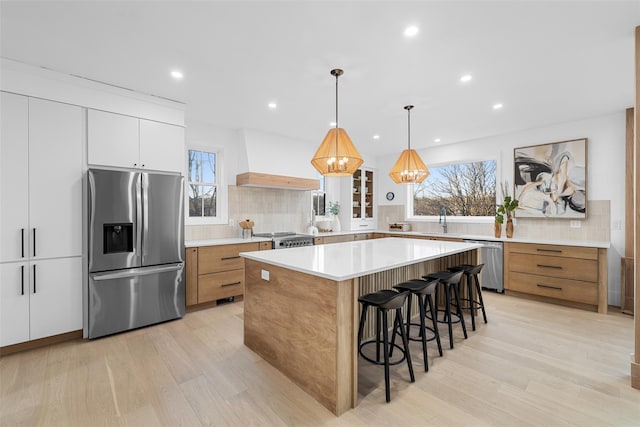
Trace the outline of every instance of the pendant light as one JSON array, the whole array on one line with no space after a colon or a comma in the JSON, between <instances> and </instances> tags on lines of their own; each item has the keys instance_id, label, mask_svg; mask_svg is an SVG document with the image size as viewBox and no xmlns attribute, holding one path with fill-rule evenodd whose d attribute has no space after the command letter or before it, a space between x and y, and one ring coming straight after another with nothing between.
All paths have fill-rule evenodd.
<instances>
[{"instance_id":1,"label":"pendant light","mask_svg":"<svg viewBox=\"0 0 640 427\"><path fill-rule=\"evenodd\" d=\"M410 148L410 111L414 108L412 105L408 105L403 108L408 111L408 149L403 151L396 162L389 175L395 183L399 184L404 183L421 183L429 176L430 172L416 151Z\"/></svg>"},{"instance_id":2,"label":"pendant light","mask_svg":"<svg viewBox=\"0 0 640 427\"><path fill-rule=\"evenodd\" d=\"M363 162L362 158L344 129L338 127L338 77L343 74L343 70L339 69L333 69L330 74L336 77L336 113L335 128L330 129L310 162L324 176L335 176L337 177L350 176L358 169Z\"/></svg>"}]
</instances>

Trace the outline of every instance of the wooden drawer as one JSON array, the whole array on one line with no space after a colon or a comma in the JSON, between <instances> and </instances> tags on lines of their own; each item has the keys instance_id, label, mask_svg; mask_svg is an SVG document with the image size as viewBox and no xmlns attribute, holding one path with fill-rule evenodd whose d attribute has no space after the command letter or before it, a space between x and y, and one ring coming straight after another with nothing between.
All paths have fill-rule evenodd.
<instances>
[{"instance_id":1,"label":"wooden drawer","mask_svg":"<svg viewBox=\"0 0 640 427\"><path fill-rule=\"evenodd\" d=\"M354 235L354 239L355 241L372 239L372 233L359 233Z\"/></svg>"},{"instance_id":2,"label":"wooden drawer","mask_svg":"<svg viewBox=\"0 0 640 427\"><path fill-rule=\"evenodd\" d=\"M507 243L504 251L508 251L512 253L521 253L539 255L544 255L558 257L563 257L587 259L594 260L598 260L598 249L591 247L581 247L538 244L516 243Z\"/></svg>"},{"instance_id":3,"label":"wooden drawer","mask_svg":"<svg viewBox=\"0 0 640 427\"><path fill-rule=\"evenodd\" d=\"M259 249L262 250L271 250L272 248L272 241L267 241L263 242L260 242L259 245Z\"/></svg>"},{"instance_id":4,"label":"wooden drawer","mask_svg":"<svg viewBox=\"0 0 640 427\"><path fill-rule=\"evenodd\" d=\"M209 273L240 269L244 268L244 260L239 256L239 252L260 251L260 242L254 242L248 243L213 246L200 247L198 251L198 272L200 275Z\"/></svg>"},{"instance_id":5,"label":"wooden drawer","mask_svg":"<svg viewBox=\"0 0 640 427\"><path fill-rule=\"evenodd\" d=\"M236 270L200 275L198 281L198 304L234 296L242 295L244 290L244 269Z\"/></svg>"},{"instance_id":6,"label":"wooden drawer","mask_svg":"<svg viewBox=\"0 0 640 427\"><path fill-rule=\"evenodd\" d=\"M323 237L323 244L339 243L342 242L354 241L354 235L349 234L349 235L326 236Z\"/></svg>"},{"instance_id":7,"label":"wooden drawer","mask_svg":"<svg viewBox=\"0 0 640 427\"><path fill-rule=\"evenodd\" d=\"M594 305L598 305L598 288L597 283L543 276L512 272L508 286L508 290L516 291L531 294Z\"/></svg>"},{"instance_id":8,"label":"wooden drawer","mask_svg":"<svg viewBox=\"0 0 640 427\"><path fill-rule=\"evenodd\" d=\"M598 278L598 264L596 260L589 260L574 258L567 258L535 255L516 253L510 253L508 269L512 272L516 272L533 274L586 281L597 282Z\"/></svg>"}]
</instances>

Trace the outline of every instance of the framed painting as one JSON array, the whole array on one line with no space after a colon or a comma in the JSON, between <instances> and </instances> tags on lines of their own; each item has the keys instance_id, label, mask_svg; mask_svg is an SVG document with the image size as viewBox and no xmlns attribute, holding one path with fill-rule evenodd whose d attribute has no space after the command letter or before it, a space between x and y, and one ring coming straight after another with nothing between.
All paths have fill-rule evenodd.
<instances>
[{"instance_id":1,"label":"framed painting","mask_svg":"<svg viewBox=\"0 0 640 427\"><path fill-rule=\"evenodd\" d=\"M587 138L517 148L514 149L514 193L519 203L516 213L516 217L562 218L573 219L585 219L587 214Z\"/></svg>"}]
</instances>

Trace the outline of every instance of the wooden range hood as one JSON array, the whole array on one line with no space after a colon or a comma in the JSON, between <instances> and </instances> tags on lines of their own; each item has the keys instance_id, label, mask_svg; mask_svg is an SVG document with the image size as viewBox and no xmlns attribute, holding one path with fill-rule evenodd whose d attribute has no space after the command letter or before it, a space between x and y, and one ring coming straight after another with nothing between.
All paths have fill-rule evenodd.
<instances>
[{"instance_id":1,"label":"wooden range hood","mask_svg":"<svg viewBox=\"0 0 640 427\"><path fill-rule=\"evenodd\" d=\"M236 186L272 188L295 190L315 190L320 188L320 181L316 179L301 178L297 177L277 175L253 172L248 172L236 175Z\"/></svg>"}]
</instances>

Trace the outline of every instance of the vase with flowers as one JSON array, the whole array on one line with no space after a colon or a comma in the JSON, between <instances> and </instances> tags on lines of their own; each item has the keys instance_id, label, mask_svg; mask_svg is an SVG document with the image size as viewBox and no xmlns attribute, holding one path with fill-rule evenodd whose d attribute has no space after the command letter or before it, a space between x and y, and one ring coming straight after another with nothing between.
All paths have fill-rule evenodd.
<instances>
[{"instance_id":1,"label":"vase with flowers","mask_svg":"<svg viewBox=\"0 0 640 427\"><path fill-rule=\"evenodd\" d=\"M513 218L515 214L515 211L519 204L517 199L508 194L507 190L508 186L506 181L501 184L501 188L503 197L503 202L497 206L494 225L494 234L496 238L500 238L502 225L506 216L507 221L506 228L506 234L507 238L513 238L513 228L514 230Z\"/></svg>"},{"instance_id":2,"label":"vase with flowers","mask_svg":"<svg viewBox=\"0 0 640 427\"><path fill-rule=\"evenodd\" d=\"M340 205L339 201L335 201L337 202L329 202L329 211L333 217L332 231L337 232L341 231L341 224L338 217L340 210Z\"/></svg>"}]
</instances>

